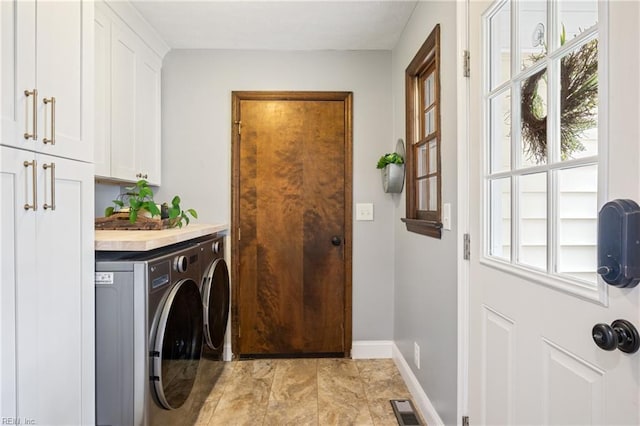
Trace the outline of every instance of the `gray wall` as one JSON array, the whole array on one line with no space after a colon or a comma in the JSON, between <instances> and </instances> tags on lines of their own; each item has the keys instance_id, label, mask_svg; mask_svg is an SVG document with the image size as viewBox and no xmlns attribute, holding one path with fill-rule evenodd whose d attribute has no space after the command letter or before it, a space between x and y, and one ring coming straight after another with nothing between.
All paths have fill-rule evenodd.
<instances>
[{"instance_id":1,"label":"gray wall","mask_svg":"<svg viewBox=\"0 0 640 426\"><path fill-rule=\"evenodd\" d=\"M445 424L456 424L457 416L457 236L456 210L457 188L456 167L456 2L432 1L419 3L399 42L392 52L392 70L394 105L393 135L404 138L405 132L405 69L436 24L441 24L441 85L442 108L441 114L442 134L442 149L443 203L452 203L452 231L444 231L440 240L408 232L399 218L405 217L405 192L395 198L394 221L395 267L394 313L394 340L406 360ZM417 369L414 364L414 341L421 346L421 369Z\"/></svg>"},{"instance_id":2,"label":"gray wall","mask_svg":"<svg viewBox=\"0 0 640 426\"><path fill-rule=\"evenodd\" d=\"M162 185L155 199L169 199L175 194L181 194L183 208L195 208L200 216L199 222L230 223L231 153L231 91L262 90L352 91L354 95L354 202L374 202L374 222L354 222L353 253L353 340L391 340L393 336L393 205L391 197L382 191L380 173L375 167L378 157L394 148L397 134L392 132L391 51L325 52L292 52L185 50L173 50L165 58L163 66L163 125Z\"/></svg>"}]
</instances>

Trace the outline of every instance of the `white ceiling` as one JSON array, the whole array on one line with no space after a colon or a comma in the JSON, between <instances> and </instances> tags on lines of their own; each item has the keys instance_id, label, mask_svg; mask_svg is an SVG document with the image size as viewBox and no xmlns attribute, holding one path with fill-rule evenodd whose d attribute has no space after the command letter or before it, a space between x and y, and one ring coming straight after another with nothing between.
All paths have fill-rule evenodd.
<instances>
[{"instance_id":1,"label":"white ceiling","mask_svg":"<svg viewBox=\"0 0 640 426\"><path fill-rule=\"evenodd\" d=\"M375 1L362 0L354 1L310 1L306 0L288 1L274 1L270 0L252 1L238 0L234 1L146 0L132 0L133 4L168 44L172 48L285 50L389 50L394 47L418 1L391 0Z\"/></svg>"}]
</instances>

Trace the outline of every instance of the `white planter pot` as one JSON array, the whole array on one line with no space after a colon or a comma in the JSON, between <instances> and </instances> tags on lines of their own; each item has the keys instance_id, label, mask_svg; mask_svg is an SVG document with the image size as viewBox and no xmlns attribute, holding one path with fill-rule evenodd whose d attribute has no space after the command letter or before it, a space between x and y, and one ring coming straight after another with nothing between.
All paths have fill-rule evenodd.
<instances>
[{"instance_id":1,"label":"white planter pot","mask_svg":"<svg viewBox=\"0 0 640 426\"><path fill-rule=\"evenodd\" d=\"M403 189L404 182L405 168L405 164L387 164L382 170L381 168L383 190L387 193L401 193Z\"/></svg>"}]
</instances>

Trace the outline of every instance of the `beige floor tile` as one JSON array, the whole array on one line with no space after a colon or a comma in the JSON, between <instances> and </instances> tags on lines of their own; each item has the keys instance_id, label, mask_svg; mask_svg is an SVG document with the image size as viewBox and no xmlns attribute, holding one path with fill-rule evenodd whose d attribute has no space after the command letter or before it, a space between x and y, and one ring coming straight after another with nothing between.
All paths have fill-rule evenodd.
<instances>
[{"instance_id":1,"label":"beige floor tile","mask_svg":"<svg viewBox=\"0 0 640 426\"><path fill-rule=\"evenodd\" d=\"M379 360L357 360L356 362L367 396L368 400L389 399L396 399L409 398L410 394L393 360L387 359L381 359Z\"/></svg>"},{"instance_id":2,"label":"beige floor tile","mask_svg":"<svg viewBox=\"0 0 640 426\"><path fill-rule=\"evenodd\" d=\"M277 364L270 399L278 401L303 400L313 398L317 400L317 359L303 359L295 360L280 360Z\"/></svg>"},{"instance_id":3,"label":"beige floor tile","mask_svg":"<svg viewBox=\"0 0 640 426\"><path fill-rule=\"evenodd\" d=\"M241 361L237 363L224 388L223 393L209 421L209 425L249 425L262 424L267 408L277 361L271 360L256 360L254 361Z\"/></svg>"},{"instance_id":4,"label":"beige floor tile","mask_svg":"<svg viewBox=\"0 0 640 426\"><path fill-rule=\"evenodd\" d=\"M367 403L365 391L359 376L358 370L353 360L345 359L327 359L318 361L318 416L320 425L360 425L373 424Z\"/></svg>"},{"instance_id":5,"label":"beige floor tile","mask_svg":"<svg viewBox=\"0 0 640 426\"><path fill-rule=\"evenodd\" d=\"M318 425L318 401L316 396L302 400L291 400L285 401L271 400L269 403L267 413L263 424L271 426L287 425L296 426L303 425L307 426Z\"/></svg>"}]
</instances>

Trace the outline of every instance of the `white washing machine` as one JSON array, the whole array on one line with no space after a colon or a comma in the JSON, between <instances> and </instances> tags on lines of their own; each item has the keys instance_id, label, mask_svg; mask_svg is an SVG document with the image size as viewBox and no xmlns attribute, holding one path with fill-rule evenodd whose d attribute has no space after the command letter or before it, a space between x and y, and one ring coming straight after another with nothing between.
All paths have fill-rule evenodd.
<instances>
[{"instance_id":1,"label":"white washing machine","mask_svg":"<svg viewBox=\"0 0 640 426\"><path fill-rule=\"evenodd\" d=\"M195 397L192 391L197 383L202 349L204 320L200 290L201 274L198 247L191 243L174 246L149 252L96 252L96 425L162 425L191 423L199 408L193 414Z\"/></svg>"}]
</instances>

